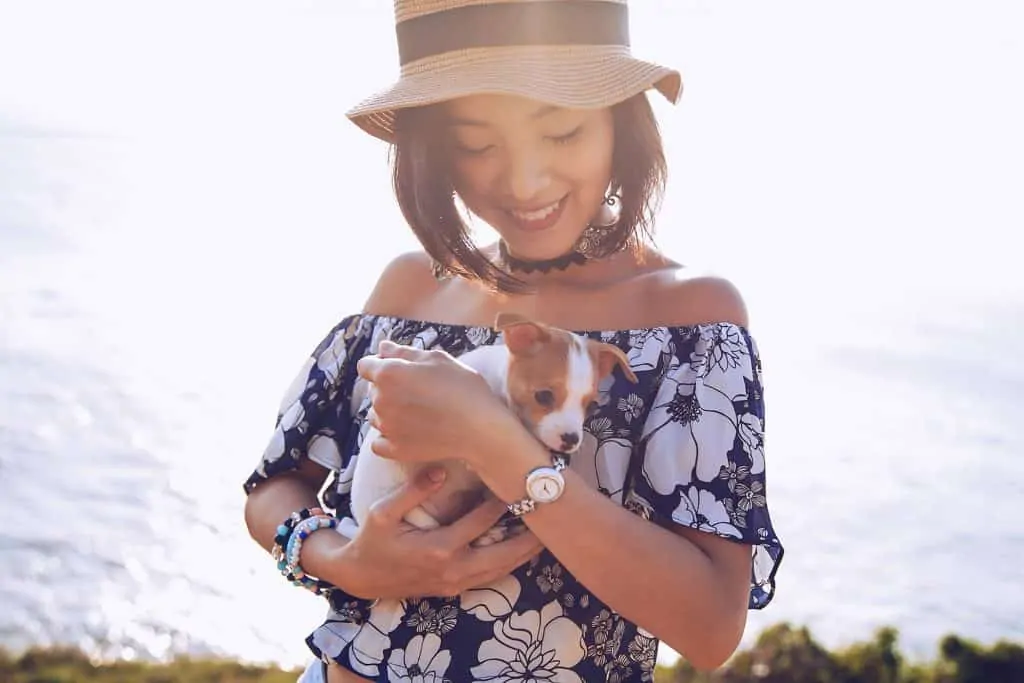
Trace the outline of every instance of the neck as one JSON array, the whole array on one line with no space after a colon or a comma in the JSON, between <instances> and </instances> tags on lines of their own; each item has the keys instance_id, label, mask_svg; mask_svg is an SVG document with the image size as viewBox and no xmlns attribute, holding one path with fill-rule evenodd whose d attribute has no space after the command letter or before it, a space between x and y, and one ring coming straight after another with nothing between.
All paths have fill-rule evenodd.
<instances>
[{"instance_id":1,"label":"neck","mask_svg":"<svg viewBox=\"0 0 1024 683\"><path fill-rule=\"evenodd\" d=\"M574 249L567 253L560 256L548 259L536 260L525 259L514 256L508 250L504 242L499 242L498 246L499 256L513 274L520 275L527 275L534 273L546 274L555 271L563 271L577 265L582 265L589 261L587 257Z\"/></svg>"},{"instance_id":2,"label":"neck","mask_svg":"<svg viewBox=\"0 0 1024 683\"><path fill-rule=\"evenodd\" d=\"M645 247L639 256L627 249L603 258L591 259L568 267L563 270L552 269L546 272L535 270L529 273L518 270L510 271L513 276L534 288L557 287L588 289L600 288L620 281L646 267L640 260L651 261L654 253Z\"/></svg>"}]
</instances>

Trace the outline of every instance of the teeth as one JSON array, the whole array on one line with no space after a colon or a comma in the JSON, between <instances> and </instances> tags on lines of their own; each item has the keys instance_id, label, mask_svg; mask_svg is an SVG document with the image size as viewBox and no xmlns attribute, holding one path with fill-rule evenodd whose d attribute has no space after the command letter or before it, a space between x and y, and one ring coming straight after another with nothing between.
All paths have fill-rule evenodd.
<instances>
[{"instance_id":1,"label":"teeth","mask_svg":"<svg viewBox=\"0 0 1024 683\"><path fill-rule=\"evenodd\" d=\"M518 219L524 221L531 222L543 220L549 216L558 208L560 201L552 204L547 207L531 212L510 211L511 214Z\"/></svg>"}]
</instances>

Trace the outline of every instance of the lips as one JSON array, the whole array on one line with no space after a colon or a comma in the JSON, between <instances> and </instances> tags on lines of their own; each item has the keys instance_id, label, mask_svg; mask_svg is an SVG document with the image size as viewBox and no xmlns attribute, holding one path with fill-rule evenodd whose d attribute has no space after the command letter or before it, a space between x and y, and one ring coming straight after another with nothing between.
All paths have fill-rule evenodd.
<instances>
[{"instance_id":1,"label":"lips","mask_svg":"<svg viewBox=\"0 0 1024 683\"><path fill-rule=\"evenodd\" d=\"M529 210L506 210L507 215L511 217L519 228L528 231L539 231L548 229L557 223L564 209L566 202L566 196L559 200L545 206Z\"/></svg>"}]
</instances>

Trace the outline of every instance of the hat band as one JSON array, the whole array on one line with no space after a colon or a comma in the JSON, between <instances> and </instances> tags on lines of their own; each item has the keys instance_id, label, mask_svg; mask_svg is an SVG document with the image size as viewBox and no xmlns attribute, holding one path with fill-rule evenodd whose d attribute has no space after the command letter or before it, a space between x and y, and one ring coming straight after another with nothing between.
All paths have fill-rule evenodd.
<instances>
[{"instance_id":1,"label":"hat band","mask_svg":"<svg viewBox=\"0 0 1024 683\"><path fill-rule=\"evenodd\" d=\"M448 52L473 48L544 45L629 45L628 13L626 4L604 0L551 0L540 2L504 2L470 5L419 16L396 24L400 65Z\"/></svg>"}]
</instances>

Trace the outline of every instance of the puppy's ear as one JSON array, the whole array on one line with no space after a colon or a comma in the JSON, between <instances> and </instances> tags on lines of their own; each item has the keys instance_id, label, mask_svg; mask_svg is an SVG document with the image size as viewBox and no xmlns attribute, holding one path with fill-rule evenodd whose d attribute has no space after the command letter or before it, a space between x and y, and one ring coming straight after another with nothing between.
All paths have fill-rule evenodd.
<instances>
[{"instance_id":1,"label":"puppy's ear","mask_svg":"<svg viewBox=\"0 0 1024 683\"><path fill-rule=\"evenodd\" d=\"M499 313L496 322L496 327L504 333L505 343L511 353L516 354L523 354L533 351L541 344L550 340L550 332L546 326L514 313Z\"/></svg>"},{"instance_id":2,"label":"puppy's ear","mask_svg":"<svg viewBox=\"0 0 1024 683\"><path fill-rule=\"evenodd\" d=\"M604 377L611 373L616 365L620 367L628 380L633 383L637 383L638 379L632 370L627 356L622 350L611 344L595 342L598 372L599 377Z\"/></svg>"}]
</instances>

